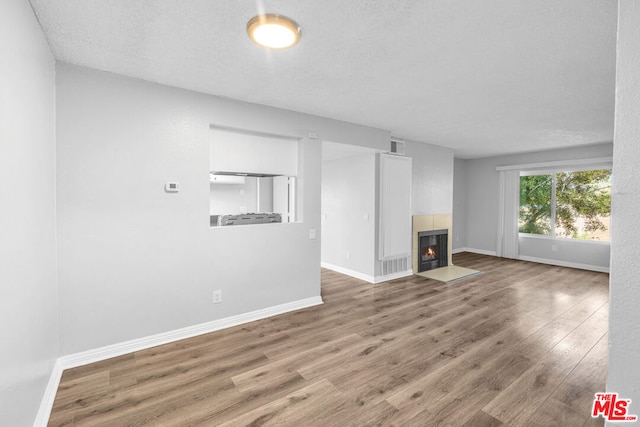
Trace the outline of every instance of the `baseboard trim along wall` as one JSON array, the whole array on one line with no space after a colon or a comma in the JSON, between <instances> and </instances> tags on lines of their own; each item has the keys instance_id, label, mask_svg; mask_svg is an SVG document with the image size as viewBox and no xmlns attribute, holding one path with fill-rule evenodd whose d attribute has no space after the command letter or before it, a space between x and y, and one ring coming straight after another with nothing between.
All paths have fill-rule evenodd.
<instances>
[{"instance_id":1,"label":"baseboard trim along wall","mask_svg":"<svg viewBox=\"0 0 640 427\"><path fill-rule=\"evenodd\" d=\"M62 365L58 358L55 362L46 388L37 414L33 426L36 427L46 427L48 423L55 398L59 385L63 371Z\"/></svg>"},{"instance_id":2,"label":"baseboard trim along wall","mask_svg":"<svg viewBox=\"0 0 640 427\"><path fill-rule=\"evenodd\" d=\"M611 272L609 267L608 267L585 264L575 263L563 261L533 257L520 255L518 258L520 260L552 265L586 270L607 273Z\"/></svg>"},{"instance_id":3,"label":"baseboard trim along wall","mask_svg":"<svg viewBox=\"0 0 640 427\"><path fill-rule=\"evenodd\" d=\"M324 262L321 262L321 267L343 274L362 280L366 281L370 283L375 283L375 279L374 276L369 275L362 273L349 269Z\"/></svg>"},{"instance_id":4,"label":"baseboard trim along wall","mask_svg":"<svg viewBox=\"0 0 640 427\"><path fill-rule=\"evenodd\" d=\"M285 313L323 304L321 296L316 296L242 314L170 331L81 352L59 357L55 363L33 427L46 426L48 422L63 370L81 366L157 346L232 327Z\"/></svg>"},{"instance_id":5,"label":"baseboard trim along wall","mask_svg":"<svg viewBox=\"0 0 640 427\"><path fill-rule=\"evenodd\" d=\"M330 263L322 262L321 267L361 280L374 284L381 283L387 281L409 276L413 274L412 270L403 271L390 274L382 276L373 276L365 274L352 270L331 264Z\"/></svg>"},{"instance_id":6,"label":"baseboard trim along wall","mask_svg":"<svg viewBox=\"0 0 640 427\"><path fill-rule=\"evenodd\" d=\"M550 265L580 269L599 272L608 273L610 272L609 267L599 266L587 264L576 263L557 260L533 257L520 255L517 259L527 261ZM497 256L497 252L470 248L459 248L453 250L452 253L468 252L492 256Z\"/></svg>"},{"instance_id":7,"label":"baseboard trim along wall","mask_svg":"<svg viewBox=\"0 0 640 427\"><path fill-rule=\"evenodd\" d=\"M476 253L477 254L493 256L497 256L497 252L496 251L492 251L479 249L470 248L465 247L465 248L452 249L452 254L454 254L464 252Z\"/></svg>"},{"instance_id":8,"label":"baseboard trim along wall","mask_svg":"<svg viewBox=\"0 0 640 427\"><path fill-rule=\"evenodd\" d=\"M381 276L376 276L373 283L375 284L384 282L401 278L406 277L413 275L413 271L411 270L405 270L407 271L402 271Z\"/></svg>"}]
</instances>

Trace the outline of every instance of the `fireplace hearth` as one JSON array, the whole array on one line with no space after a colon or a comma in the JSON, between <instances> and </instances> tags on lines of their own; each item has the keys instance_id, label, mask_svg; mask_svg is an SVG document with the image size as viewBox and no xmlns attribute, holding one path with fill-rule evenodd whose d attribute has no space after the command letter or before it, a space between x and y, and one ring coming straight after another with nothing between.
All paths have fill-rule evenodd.
<instances>
[{"instance_id":1,"label":"fireplace hearth","mask_svg":"<svg viewBox=\"0 0 640 427\"><path fill-rule=\"evenodd\" d=\"M439 230L422 231L418 233L418 248L419 252L418 267L418 272L430 270L446 266L448 265L448 229L441 229Z\"/></svg>"}]
</instances>

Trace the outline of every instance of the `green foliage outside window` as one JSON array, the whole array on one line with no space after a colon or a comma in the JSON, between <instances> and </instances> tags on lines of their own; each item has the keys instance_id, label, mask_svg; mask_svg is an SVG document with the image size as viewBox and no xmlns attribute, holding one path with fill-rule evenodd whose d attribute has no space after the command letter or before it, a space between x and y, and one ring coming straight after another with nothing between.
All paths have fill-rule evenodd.
<instances>
[{"instance_id":1,"label":"green foliage outside window","mask_svg":"<svg viewBox=\"0 0 640 427\"><path fill-rule=\"evenodd\" d=\"M551 230L551 214L552 192L552 175L520 176L520 202L519 225L519 232L523 233L548 235Z\"/></svg>"},{"instance_id":2,"label":"green foliage outside window","mask_svg":"<svg viewBox=\"0 0 640 427\"><path fill-rule=\"evenodd\" d=\"M609 240L608 233L608 223L610 215L611 197L610 187L611 170L591 170L589 171L565 172L555 174L524 176L520 176L520 197L519 232L524 233L550 235L555 228L555 237L563 237L583 239ZM555 202L555 217L552 218L552 207ZM555 183L555 201L552 191Z\"/></svg>"}]
</instances>

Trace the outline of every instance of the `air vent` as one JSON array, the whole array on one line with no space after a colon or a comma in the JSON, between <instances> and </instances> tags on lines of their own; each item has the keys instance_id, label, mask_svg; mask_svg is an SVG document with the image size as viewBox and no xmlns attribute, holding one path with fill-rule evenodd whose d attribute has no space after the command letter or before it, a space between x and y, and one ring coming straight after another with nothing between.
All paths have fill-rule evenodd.
<instances>
[{"instance_id":1,"label":"air vent","mask_svg":"<svg viewBox=\"0 0 640 427\"><path fill-rule=\"evenodd\" d=\"M400 155L404 155L405 153L405 142L401 140L396 139L392 139L391 142L391 148L390 153Z\"/></svg>"},{"instance_id":2,"label":"air vent","mask_svg":"<svg viewBox=\"0 0 640 427\"><path fill-rule=\"evenodd\" d=\"M410 269L410 258L405 256L397 258L384 260L380 261L381 263L381 269L382 275L387 275L396 273L405 272Z\"/></svg>"}]
</instances>

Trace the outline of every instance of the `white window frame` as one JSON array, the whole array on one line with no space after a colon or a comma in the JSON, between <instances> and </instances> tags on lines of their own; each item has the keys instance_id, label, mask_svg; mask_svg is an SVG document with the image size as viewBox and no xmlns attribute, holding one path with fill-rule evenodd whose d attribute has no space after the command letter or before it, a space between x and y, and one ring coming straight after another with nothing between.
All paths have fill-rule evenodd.
<instances>
[{"instance_id":1,"label":"white window frame","mask_svg":"<svg viewBox=\"0 0 640 427\"><path fill-rule=\"evenodd\" d=\"M556 240L565 241L572 241L596 244L610 244L610 239L606 241L576 239L568 237L556 237L555 233L556 229L556 207L557 203L556 196L556 185L557 181L556 174L564 172L574 172L596 170L612 170L612 163L595 163L581 164L581 162L576 164L557 165L556 167L543 169L520 170L520 177L525 176L551 175L552 178L550 223L551 223L550 231L548 235L518 232L519 237ZM518 203L518 209L521 207Z\"/></svg>"}]
</instances>

